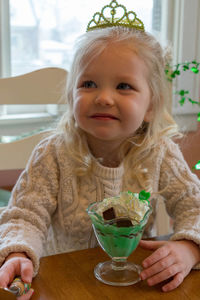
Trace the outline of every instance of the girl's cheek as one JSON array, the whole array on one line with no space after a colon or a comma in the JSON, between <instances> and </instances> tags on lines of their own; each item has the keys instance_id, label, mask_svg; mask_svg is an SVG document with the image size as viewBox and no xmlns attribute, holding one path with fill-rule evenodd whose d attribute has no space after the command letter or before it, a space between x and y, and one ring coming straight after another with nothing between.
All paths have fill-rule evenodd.
<instances>
[{"instance_id":1,"label":"girl's cheek","mask_svg":"<svg viewBox=\"0 0 200 300\"><path fill-rule=\"evenodd\" d=\"M82 111L81 107L81 103L79 101L75 101L73 108L73 110L74 116L76 121L78 121L80 117Z\"/></svg>"}]
</instances>

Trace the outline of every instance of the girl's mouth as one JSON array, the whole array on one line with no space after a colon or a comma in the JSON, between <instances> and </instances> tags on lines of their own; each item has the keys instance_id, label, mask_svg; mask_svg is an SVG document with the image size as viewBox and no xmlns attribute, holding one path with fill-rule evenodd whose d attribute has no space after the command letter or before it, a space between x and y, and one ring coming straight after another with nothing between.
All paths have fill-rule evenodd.
<instances>
[{"instance_id":1,"label":"girl's mouth","mask_svg":"<svg viewBox=\"0 0 200 300\"><path fill-rule=\"evenodd\" d=\"M111 114L103 113L97 113L90 116L92 117L89 117L93 119L104 120L117 120L119 119L115 116Z\"/></svg>"}]
</instances>

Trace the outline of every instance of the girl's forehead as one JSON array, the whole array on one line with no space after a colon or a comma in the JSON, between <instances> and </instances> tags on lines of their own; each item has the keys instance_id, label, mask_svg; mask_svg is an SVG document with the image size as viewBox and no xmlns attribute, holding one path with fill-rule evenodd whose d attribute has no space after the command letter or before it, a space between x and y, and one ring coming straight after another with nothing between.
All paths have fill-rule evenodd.
<instances>
[{"instance_id":1,"label":"girl's forehead","mask_svg":"<svg viewBox=\"0 0 200 300\"><path fill-rule=\"evenodd\" d=\"M111 41L107 42L109 41L103 43L99 45L98 44L91 47L91 49L89 52L97 51L97 53L100 52L100 53L108 51L112 51L112 52L117 54L118 53L124 51L122 52L129 51L138 52L138 50L137 43L128 41L120 41L111 40Z\"/></svg>"},{"instance_id":2,"label":"girl's forehead","mask_svg":"<svg viewBox=\"0 0 200 300\"><path fill-rule=\"evenodd\" d=\"M145 77L146 80L148 76L148 71L144 62L139 56L136 51L132 48L122 45L118 47L112 44L105 48L98 54L93 57L89 57L85 60L85 64L83 64L79 71L79 78L95 76L96 78L100 74L105 77L109 74L116 78L116 77L127 79L133 78L135 79Z\"/></svg>"},{"instance_id":3,"label":"girl's forehead","mask_svg":"<svg viewBox=\"0 0 200 300\"><path fill-rule=\"evenodd\" d=\"M82 58L82 64L84 65L88 65L100 57L105 56L103 57L109 56L123 57L123 55L128 54L132 55L130 56L138 55L139 52L138 49L134 43L134 45L128 42L111 42L109 43L105 43L101 45L92 46L92 47L87 50L86 55L85 54Z\"/></svg>"},{"instance_id":4,"label":"girl's forehead","mask_svg":"<svg viewBox=\"0 0 200 300\"><path fill-rule=\"evenodd\" d=\"M106 61L110 59L110 60L115 61L119 61L120 62L115 64L119 66L119 68L124 70L124 65L127 65L127 61L129 61L129 59L138 61L137 65L142 71L148 81L149 75L149 68L145 62L146 60L141 56L141 52L137 46L135 41L111 41L104 42L99 43L95 43L90 47L88 47L82 56L80 63L77 70L77 80L79 81L80 78L86 74L90 73L90 71L94 72L94 64L98 63L99 58L102 62L102 63L107 65ZM127 68L130 69L129 62Z\"/></svg>"}]
</instances>

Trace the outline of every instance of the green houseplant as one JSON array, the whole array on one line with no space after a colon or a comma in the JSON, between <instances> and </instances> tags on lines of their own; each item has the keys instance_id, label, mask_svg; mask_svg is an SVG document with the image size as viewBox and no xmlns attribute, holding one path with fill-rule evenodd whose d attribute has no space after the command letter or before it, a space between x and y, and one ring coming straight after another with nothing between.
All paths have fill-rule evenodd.
<instances>
[{"instance_id":1,"label":"green houseplant","mask_svg":"<svg viewBox=\"0 0 200 300\"><path fill-rule=\"evenodd\" d=\"M197 62L196 60L192 60L194 61L188 62L177 63L177 64L173 66L167 65L165 72L167 77L169 81L173 82L173 81L176 77L181 75L184 72L188 71L193 73L197 75L200 74L200 62ZM176 96L177 95L179 103L182 107L188 100L193 105L196 105L200 107L200 102L195 100L191 99L189 90L182 89L180 90L175 91ZM198 161L193 168L193 169L200 170L200 160L198 160ZM197 121L200 122L200 112L198 112L197 115Z\"/></svg>"}]
</instances>

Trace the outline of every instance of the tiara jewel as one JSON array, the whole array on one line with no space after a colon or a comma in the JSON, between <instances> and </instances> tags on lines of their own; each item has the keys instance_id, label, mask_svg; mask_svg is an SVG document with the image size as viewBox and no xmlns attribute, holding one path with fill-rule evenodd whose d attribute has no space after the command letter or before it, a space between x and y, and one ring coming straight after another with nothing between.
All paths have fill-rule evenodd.
<instances>
[{"instance_id":1,"label":"tiara jewel","mask_svg":"<svg viewBox=\"0 0 200 300\"><path fill-rule=\"evenodd\" d=\"M86 31L103 28L109 27L120 26L132 28L135 28L143 31L145 30L143 22L138 18L137 17L136 13L132 11L127 12L127 10L125 6L120 4L118 4L116 0L112 0L109 5L104 6L101 11L102 12L96 12L93 16L92 20L88 23L87 29ZM108 12L109 16L107 17Z\"/></svg>"}]
</instances>

